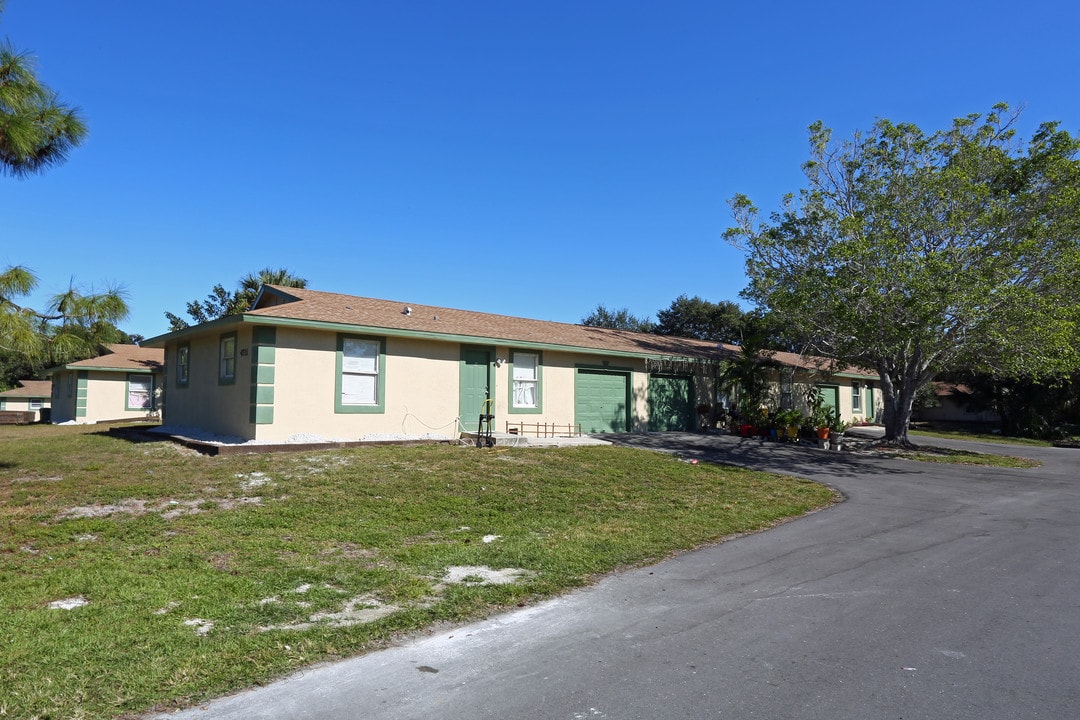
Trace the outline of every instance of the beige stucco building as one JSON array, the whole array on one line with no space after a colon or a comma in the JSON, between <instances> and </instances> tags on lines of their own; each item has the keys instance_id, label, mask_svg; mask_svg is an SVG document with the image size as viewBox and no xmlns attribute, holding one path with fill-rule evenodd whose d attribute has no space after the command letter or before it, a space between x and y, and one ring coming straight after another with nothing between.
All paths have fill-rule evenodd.
<instances>
[{"instance_id":1,"label":"beige stucco building","mask_svg":"<svg viewBox=\"0 0 1080 720\"><path fill-rule=\"evenodd\" d=\"M163 424L181 434L187 428L232 439L277 442L305 439L350 440L424 436L454 438L477 431L485 414L495 432L533 432L534 426L577 428L583 433L696 429L702 420L699 408L715 404L719 368L738 348L710 342L543 321L292 288L265 286L250 311L153 338L143 343L165 350ZM835 376L839 408L851 402L851 383L868 381L869 375Z\"/></svg>"},{"instance_id":2,"label":"beige stucco building","mask_svg":"<svg viewBox=\"0 0 1080 720\"><path fill-rule=\"evenodd\" d=\"M0 392L0 413L29 413L30 422L40 422L48 413L51 406L51 383L47 380L19 380L19 387Z\"/></svg>"},{"instance_id":3,"label":"beige stucco building","mask_svg":"<svg viewBox=\"0 0 1080 720\"><path fill-rule=\"evenodd\" d=\"M56 423L92 423L108 421L145 419L156 416L159 406L158 397L163 375L163 351L159 348L151 348L122 344L109 345L106 353L97 357L65 364L47 371L51 378L51 422Z\"/></svg>"}]
</instances>

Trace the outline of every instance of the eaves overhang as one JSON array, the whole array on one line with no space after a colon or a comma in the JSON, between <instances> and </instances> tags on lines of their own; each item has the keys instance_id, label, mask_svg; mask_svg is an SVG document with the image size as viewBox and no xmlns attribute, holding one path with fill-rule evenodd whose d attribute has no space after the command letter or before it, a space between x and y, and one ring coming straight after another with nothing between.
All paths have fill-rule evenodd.
<instances>
[{"instance_id":1,"label":"eaves overhang","mask_svg":"<svg viewBox=\"0 0 1080 720\"><path fill-rule=\"evenodd\" d=\"M184 329L161 335L142 341L144 346L163 347L168 343L204 333L239 325L285 327L332 332L362 334L478 345L501 345L518 348L641 359L649 358L654 359L677 357L691 361L699 360L718 361L725 358L704 354L686 354L674 355L670 352L621 350L525 340L501 337L420 331L359 324L330 322L247 314L221 318Z\"/></svg>"}]
</instances>

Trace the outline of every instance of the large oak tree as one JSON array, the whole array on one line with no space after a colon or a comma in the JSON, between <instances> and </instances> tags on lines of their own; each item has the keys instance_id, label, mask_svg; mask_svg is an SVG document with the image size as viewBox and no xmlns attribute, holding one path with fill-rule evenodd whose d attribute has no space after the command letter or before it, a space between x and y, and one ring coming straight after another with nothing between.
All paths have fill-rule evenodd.
<instances>
[{"instance_id":1,"label":"large oak tree","mask_svg":"<svg viewBox=\"0 0 1080 720\"><path fill-rule=\"evenodd\" d=\"M1012 376L1036 376L1078 367L1080 314L1080 166L1077 139L1054 123L1043 124L1025 144L1014 133L1018 114L999 104L989 113L958 118L948 128L927 134L916 125L879 120L869 131L838 142L821 122L810 126L810 159L803 166L809 186L785 198L781 209L763 222L750 199L740 194L730 201L737 224L725 233L728 240L747 252L746 268L750 283L743 295L771 311L797 318L812 351L879 372L887 441L906 444L912 405L917 390L939 373L966 367Z\"/></svg>"}]
</instances>

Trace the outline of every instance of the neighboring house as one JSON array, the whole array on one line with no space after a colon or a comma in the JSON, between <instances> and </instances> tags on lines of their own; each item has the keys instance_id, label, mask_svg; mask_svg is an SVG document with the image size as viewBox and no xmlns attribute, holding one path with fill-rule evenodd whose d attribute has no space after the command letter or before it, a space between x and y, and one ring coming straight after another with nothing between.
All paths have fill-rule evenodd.
<instances>
[{"instance_id":1,"label":"neighboring house","mask_svg":"<svg viewBox=\"0 0 1080 720\"><path fill-rule=\"evenodd\" d=\"M934 407L916 407L913 411L913 419L919 421L986 423L1000 423L1000 416L993 409L979 410L969 410L969 404L973 393L972 389L963 384L935 381L933 386L938 405Z\"/></svg>"},{"instance_id":2,"label":"neighboring house","mask_svg":"<svg viewBox=\"0 0 1080 720\"><path fill-rule=\"evenodd\" d=\"M32 413L30 422L37 422L47 419L48 411L51 406L51 382L47 380L23 380L19 382L20 387L6 391L0 392L0 412L13 413Z\"/></svg>"},{"instance_id":3,"label":"neighboring house","mask_svg":"<svg viewBox=\"0 0 1080 720\"><path fill-rule=\"evenodd\" d=\"M143 344L164 348L166 361L164 424L247 440L279 442L313 436L337 440L375 439L379 436L454 436L477 431L481 414L493 415L492 429L499 432L524 424L580 425L583 433L697 429L699 404L714 402L720 363L738 350L708 342L274 286L263 287L251 310L150 339Z\"/></svg>"},{"instance_id":4,"label":"neighboring house","mask_svg":"<svg viewBox=\"0 0 1080 720\"><path fill-rule=\"evenodd\" d=\"M158 348L147 348L134 345L112 344L102 356L65 364L47 371L51 377L52 423L92 423L106 421L142 419L154 416L159 410L157 390L162 387L163 365L163 351Z\"/></svg>"}]
</instances>

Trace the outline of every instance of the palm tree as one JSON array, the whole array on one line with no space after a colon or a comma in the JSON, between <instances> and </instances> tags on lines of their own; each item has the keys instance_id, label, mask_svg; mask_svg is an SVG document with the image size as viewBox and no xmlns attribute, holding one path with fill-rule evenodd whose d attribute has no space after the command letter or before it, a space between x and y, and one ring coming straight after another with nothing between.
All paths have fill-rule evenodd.
<instances>
[{"instance_id":1,"label":"palm tree","mask_svg":"<svg viewBox=\"0 0 1080 720\"><path fill-rule=\"evenodd\" d=\"M307 280L293 275L285 268L278 269L264 268L256 273L250 273L241 279L239 289L236 295L237 312L243 312L251 307L262 285L275 285L287 287L302 288L307 287Z\"/></svg>"}]
</instances>

